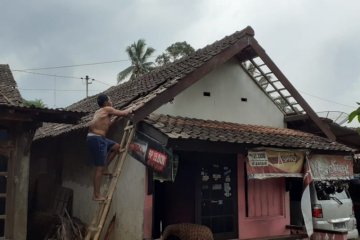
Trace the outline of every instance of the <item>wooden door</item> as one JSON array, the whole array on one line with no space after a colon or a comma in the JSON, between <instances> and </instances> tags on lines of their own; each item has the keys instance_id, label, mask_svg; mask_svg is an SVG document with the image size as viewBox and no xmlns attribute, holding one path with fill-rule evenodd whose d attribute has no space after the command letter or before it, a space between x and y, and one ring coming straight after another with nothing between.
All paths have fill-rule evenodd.
<instances>
[{"instance_id":1,"label":"wooden door","mask_svg":"<svg viewBox=\"0 0 360 240\"><path fill-rule=\"evenodd\" d=\"M205 157L201 162L198 169L197 204L197 222L207 226L211 229L214 235L215 239L228 239L237 238L237 220L238 216L237 211L237 201L236 156L222 155L213 155Z\"/></svg>"}]
</instances>

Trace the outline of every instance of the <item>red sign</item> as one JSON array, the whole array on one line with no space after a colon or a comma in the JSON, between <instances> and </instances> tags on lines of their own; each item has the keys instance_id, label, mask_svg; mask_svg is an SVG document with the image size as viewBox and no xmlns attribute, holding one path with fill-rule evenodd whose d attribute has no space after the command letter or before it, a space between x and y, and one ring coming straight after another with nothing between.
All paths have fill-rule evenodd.
<instances>
[{"instance_id":1,"label":"red sign","mask_svg":"<svg viewBox=\"0 0 360 240\"><path fill-rule=\"evenodd\" d=\"M168 160L167 155L157 151L151 148L149 148L147 160L147 165L151 166L154 170L161 172L163 172L164 168L166 167L167 161Z\"/></svg>"}]
</instances>

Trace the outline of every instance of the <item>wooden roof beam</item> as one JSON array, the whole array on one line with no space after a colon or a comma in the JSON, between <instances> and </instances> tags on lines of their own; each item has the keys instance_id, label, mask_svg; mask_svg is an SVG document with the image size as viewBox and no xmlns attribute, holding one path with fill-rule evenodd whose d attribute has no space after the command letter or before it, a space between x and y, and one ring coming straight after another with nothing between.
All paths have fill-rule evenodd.
<instances>
[{"instance_id":1,"label":"wooden roof beam","mask_svg":"<svg viewBox=\"0 0 360 240\"><path fill-rule=\"evenodd\" d=\"M256 53L280 81L293 97L300 105L305 111L308 115L322 131L331 141L335 141L336 137L335 136L328 125L322 121L310 106L295 88L275 64L266 53L265 51L258 43L253 37L250 44Z\"/></svg>"}]
</instances>

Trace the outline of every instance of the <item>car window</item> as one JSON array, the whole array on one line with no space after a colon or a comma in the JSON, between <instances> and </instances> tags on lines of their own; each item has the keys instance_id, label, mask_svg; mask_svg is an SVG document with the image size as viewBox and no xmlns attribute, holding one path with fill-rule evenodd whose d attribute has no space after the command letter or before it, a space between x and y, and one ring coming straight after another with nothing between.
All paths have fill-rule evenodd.
<instances>
[{"instance_id":1,"label":"car window","mask_svg":"<svg viewBox=\"0 0 360 240\"><path fill-rule=\"evenodd\" d=\"M339 193L340 192L336 192L333 194L329 194L330 197L335 197L339 199L348 199L349 197L349 196L346 191L345 188L343 191Z\"/></svg>"},{"instance_id":2,"label":"car window","mask_svg":"<svg viewBox=\"0 0 360 240\"><path fill-rule=\"evenodd\" d=\"M348 199L350 198L349 194L347 190L349 185L345 182L339 181L319 181L314 183L317 197L320 200L328 200L336 198L337 199Z\"/></svg>"}]
</instances>

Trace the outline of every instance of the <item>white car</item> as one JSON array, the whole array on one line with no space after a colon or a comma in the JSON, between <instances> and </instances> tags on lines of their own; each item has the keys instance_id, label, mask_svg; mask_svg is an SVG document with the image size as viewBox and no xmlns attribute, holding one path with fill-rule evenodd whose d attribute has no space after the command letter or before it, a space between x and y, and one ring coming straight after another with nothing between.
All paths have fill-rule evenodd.
<instances>
[{"instance_id":1,"label":"white car","mask_svg":"<svg viewBox=\"0 0 360 240\"><path fill-rule=\"evenodd\" d=\"M331 230L344 230L348 232L347 239L354 239L358 238L358 233L356 221L354 214L352 198L351 199L347 189L347 183L340 181L315 181L310 185L313 220L313 225L314 229Z\"/></svg>"}]
</instances>

